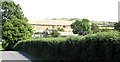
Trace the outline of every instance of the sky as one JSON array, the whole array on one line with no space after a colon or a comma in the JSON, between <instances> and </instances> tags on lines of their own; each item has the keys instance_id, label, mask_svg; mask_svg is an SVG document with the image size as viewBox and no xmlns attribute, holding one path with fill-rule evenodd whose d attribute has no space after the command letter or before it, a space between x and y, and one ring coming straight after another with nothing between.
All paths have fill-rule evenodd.
<instances>
[{"instance_id":1,"label":"sky","mask_svg":"<svg viewBox=\"0 0 120 62\"><path fill-rule=\"evenodd\" d=\"M22 8L22 10L25 15L28 19L39 19L54 18L79 18L81 19L86 18L90 20L99 21L106 21L117 22L118 20L118 3L120 0L13 0L16 4L20 4L20 5Z\"/></svg>"}]
</instances>

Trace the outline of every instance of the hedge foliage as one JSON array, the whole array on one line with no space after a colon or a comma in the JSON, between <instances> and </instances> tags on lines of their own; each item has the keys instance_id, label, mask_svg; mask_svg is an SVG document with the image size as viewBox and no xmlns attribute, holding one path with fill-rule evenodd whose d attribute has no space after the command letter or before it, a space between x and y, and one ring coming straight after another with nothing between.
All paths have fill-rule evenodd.
<instances>
[{"instance_id":1,"label":"hedge foliage","mask_svg":"<svg viewBox=\"0 0 120 62\"><path fill-rule=\"evenodd\" d=\"M82 37L82 36L63 38L47 38L31 40L26 40L18 43L14 48L15 50L24 51L36 56L43 59L48 60L78 60L86 62L86 61L90 61L101 62L99 61L109 62L116 61L114 62L120 61L120 43L119 32L102 32L100 33L88 35Z\"/></svg>"}]
</instances>

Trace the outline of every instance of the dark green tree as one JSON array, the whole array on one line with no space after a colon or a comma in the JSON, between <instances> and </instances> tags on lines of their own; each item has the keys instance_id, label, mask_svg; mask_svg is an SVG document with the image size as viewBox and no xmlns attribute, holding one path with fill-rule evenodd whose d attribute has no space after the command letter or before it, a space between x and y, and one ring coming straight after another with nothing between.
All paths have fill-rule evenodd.
<instances>
[{"instance_id":1,"label":"dark green tree","mask_svg":"<svg viewBox=\"0 0 120 62\"><path fill-rule=\"evenodd\" d=\"M119 31L120 33L120 20L119 22L114 24L115 29Z\"/></svg>"},{"instance_id":2,"label":"dark green tree","mask_svg":"<svg viewBox=\"0 0 120 62\"><path fill-rule=\"evenodd\" d=\"M91 29L93 32L94 33L100 32L99 31L99 26L97 24L93 23L92 22Z\"/></svg>"},{"instance_id":3,"label":"dark green tree","mask_svg":"<svg viewBox=\"0 0 120 62\"><path fill-rule=\"evenodd\" d=\"M57 31L59 30L52 30L52 32L50 33L52 37L57 37L61 34Z\"/></svg>"},{"instance_id":4,"label":"dark green tree","mask_svg":"<svg viewBox=\"0 0 120 62\"><path fill-rule=\"evenodd\" d=\"M90 22L88 19L83 19L82 22L82 26L81 26L84 32L85 30L88 34L90 31L90 27L91 29Z\"/></svg>"},{"instance_id":5,"label":"dark green tree","mask_svg":"<svg viewBox=\"0 0 120 62\"><path fill-rule=\"evenodd\" d=\"M5 48L8 49L12 49L12 48L18 41L27 39L31 37L33 32L32 30L32 26L31 28L30 24L28 24L28 20L26 17L25 18L21 8L19 4L17 5L12 1L10 2L2 2L2 6L1 9L3 10L2 15L2 20L3 18L2 23L2 37L5 41Z\"/></svg>"},{"instance_id":6,"label":"dark green tree","mask_svg":"<svg viewBox=\"0 0 120 62\"><path fill-rule=\"evenodd\" d=\"M71 24L71 28L73 29L73 33L76 34L78 34L79 31L82 30L81 25L82 27L82 22L78 20L75 21L75 22Z\"/></svg>"},{"instance_id":7,"label":"dark green tree","mask_svg":"<svg viewBox=\"0 0 120 62\"><path fill-rule=\"evenodd\" d=\"M72 30L73 28L73 33L76 34L77 34L81 31L88 33L90 32L90 24L88 23L90 23L88 19L82 19L82 21L77 20L73 23L71 25Z\"/></svg>"}]
</instances>

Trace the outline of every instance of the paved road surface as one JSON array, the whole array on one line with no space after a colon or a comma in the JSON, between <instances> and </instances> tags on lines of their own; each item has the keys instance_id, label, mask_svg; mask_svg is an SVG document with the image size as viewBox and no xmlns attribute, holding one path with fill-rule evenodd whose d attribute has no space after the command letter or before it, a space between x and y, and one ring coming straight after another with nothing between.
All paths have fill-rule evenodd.
<instances>
[{"instance_id":1,"label":"paved road surface","mask_svg":"<svg viewBox=\"0 0 120 62\"><path fill-rule=\"evenodd\" d=\"M33 60L36 60L30 56L23 52L17 52L17 51L0 51L0 62L2 60L2 62L34 62ZM4 60L7 60L7 61L4 61ZM17 60L15 61L15 60ZM13 61L14 60L14 61Z\"/></svg>"}]
</instances>

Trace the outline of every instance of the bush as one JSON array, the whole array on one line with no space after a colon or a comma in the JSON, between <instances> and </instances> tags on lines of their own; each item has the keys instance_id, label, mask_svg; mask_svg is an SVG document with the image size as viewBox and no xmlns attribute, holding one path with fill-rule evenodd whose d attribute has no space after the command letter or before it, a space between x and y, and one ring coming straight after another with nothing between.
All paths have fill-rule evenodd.
<instances>
[{"instance_id":1,"label":"bush","mask_svg":"<svg viewBox=\"0 0 120 62\"><path fill-rule=\"evenodd\" d=\"M64 29L62 28L57 28L58 31L64 31Z\"/></svg>"},{"instance_id":2,"label":"bush","mask_svg":"<svg viewBox=\"0 0 120 62\"><path fill-rule=\"evenodd\" d=\"M53 37L57 37L61 34L56 30L52 30L51 35Z\"/></svg>"},{"instance_id":3,"label":"bush","mask_svg":"<svg viewBox=\"0 0 120 62\"><path fill-rule=\"evenodd\" d=\"M117 61L119 62L120 58L120 40L118 32L100 32L102 33L93 34L84 36L72 37L73 36L66 38L59 38L61 37L55 38L44 38L32 40L31 39L29 40L25 40L21 42L20 42L13 48L16 50L24 51L36 56L39 57L39 60L42 56L42 60L46 59L47 60L79 60L83 62L91 61L94 62L117 62Z\"/></svg>"}]
</instances>

